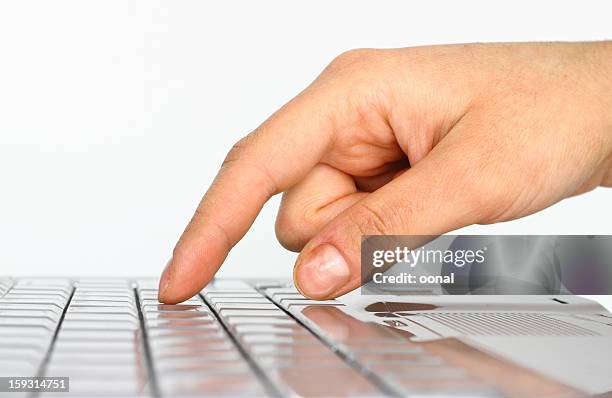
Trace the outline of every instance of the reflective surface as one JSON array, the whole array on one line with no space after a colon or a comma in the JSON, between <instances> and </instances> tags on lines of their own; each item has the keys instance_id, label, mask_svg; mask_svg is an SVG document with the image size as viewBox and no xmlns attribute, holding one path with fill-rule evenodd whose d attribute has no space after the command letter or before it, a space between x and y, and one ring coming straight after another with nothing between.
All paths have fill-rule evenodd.
<instances>
[{"instance_id":1,"label":"reflective surface","mask_svg":"<svg viewBox=\"0 0 612 398\"><path fill-rule=\"evenodd\" d=\"M239 281L216 281L196 296L180 304L168 305L157 302L157 280L120 280L14 279L0 278L0 376L70 376L70 396L304 396L308 397L381 396L434 396L473 397L582 396L580 391L474 348L460 338L470 331L503 329L506 325L498 315L488 324L477 318L471 323L459 321L460 312L450 312L443 303L372 302L361 310L370 317L365 321L349 307L336 300L321 302L304 299L293 286L281 285L254 287ZM575 315L568 310L560 315L587 323L569 329L561 316L551 317L553 324L573 336L597 337L612 324L612 317L607 313L593 313L590 306L589 310ZM543 327L543 318L531 311L524 314L533 334ZM505 311L503 318L518 320L517 315ZM520 325L512 325L506 332L516 332Z\"/></svg>"}]
</instances>

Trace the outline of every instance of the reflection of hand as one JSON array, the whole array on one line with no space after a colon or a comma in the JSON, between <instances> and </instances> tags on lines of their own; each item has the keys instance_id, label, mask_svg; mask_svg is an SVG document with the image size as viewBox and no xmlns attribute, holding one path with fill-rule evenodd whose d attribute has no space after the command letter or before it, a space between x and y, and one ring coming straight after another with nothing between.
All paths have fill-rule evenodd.
<instances>
[{"instance_id":1,"label":"reflection of hand","mask_svg":"<svg viewBox=\"0 0 612 398\"><path fill-rule=\"evenodd\" d=\"M361 340L375 341L386 337L387 333L384 327L378 325L374 326L356 319L335 306L321 305L314 305L305 308L302 312L305 317L322 329L332 340L342 342L347 341L351 341L355 342Z\"/></svg>"},{"instance_id":2,"label":"reflection of hand","mask_svg":"<svg viewBox=\"0 0 612 398\"><path fill-rule=\"evenodd\" d=\"M233 148L176 247L173 259L162 277L160 299L171 304L192 296L212 278L233 245L245 234L265 201L273 194L285 192L277 221L277 234L284 247L301 251L295 270L295 281L305 295L319 299L338 296L355 288L360 284L359 243L363 234L412 234L435 235L474 223L491 223L526 216L565 198L612 182L612 42L583 44L520 44L464 45L385 50L357 50L341 55L307 88Z\"/></svg>"},{"instance_id":3,"label":"reflection of hand","mask_svg":"<svg viewBox=\"0 0 612 398\"><path fill-rule=\"evenodd\" d=\"M296 333L292 335L285 335L270 344L276 348L274 354L269 358L264 358L265 354L261 354L262 365L266 368L266 359L270 360L271 365L267 370L282 380L281 384L289 386L296 394L286 394L308 397L337 397L361 395L370 396L378 395L372 384L358 372L351 367L334 352L310 333L303 335ZM361 322L332 305L310 305L302 309L302 315L322 329L324 334L331 337L335 342L349 340L355 342L370 342L384 335L385 330L376 332L370 329L367 323ZM291 342L282 341L288 338L294 340ZM342 383L337 382L342 379Z\"/></svg>"}]
</instances>

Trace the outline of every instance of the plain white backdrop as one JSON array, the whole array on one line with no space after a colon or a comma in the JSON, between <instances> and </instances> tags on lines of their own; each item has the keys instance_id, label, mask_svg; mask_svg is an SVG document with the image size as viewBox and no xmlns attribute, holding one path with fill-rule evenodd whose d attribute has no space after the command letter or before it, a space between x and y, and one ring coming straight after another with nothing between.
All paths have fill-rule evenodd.
<instances>
[{"instance_id":1,"label":"plain white backdrop","mask_svg":"<svg viewBox=\"0 0 612 398\"><path fill-rule=\"evenodd\" d=\"M594 40L612 38L611 3L604 1L375 1L192 1L3 1L0 5L0 275L128 275L157 276L229 147L306 86L336 54L355 47L391 47L479 41ZM535 234L612 234L611 216L612 190L600 190L563 202L536 215L506 224L469 227L463 232ZM226 276L289 276L295 255L282 249L274 237L273 224L279 197L271 200L249 234L232 252L221 272Z\"/></svg>"}]
</instances>

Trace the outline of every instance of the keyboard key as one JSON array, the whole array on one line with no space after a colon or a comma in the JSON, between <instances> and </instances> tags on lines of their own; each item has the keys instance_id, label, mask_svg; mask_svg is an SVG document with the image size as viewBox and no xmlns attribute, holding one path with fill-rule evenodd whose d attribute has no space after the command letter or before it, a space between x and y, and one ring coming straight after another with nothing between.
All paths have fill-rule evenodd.
<instances>
[{"instance_id":1,"label":"keyboard key","mask_svg":"<svg viewBox=\"0 0 612 398\"><path fill-rule=\"evenodd\" d=\"M32 309L12 309L0 309L0 318L3 317L43 317L57 322L61 316L58 313L50 310Z\"/></svg>"},{"instance_id":2,"label":"keyboard key","mask_svg":"<svg viewBox=\"0 0 612 398\"><path fill-rule=\"evenodd\" d=\"M229 303L267 303L271 302L266 298L264 297L256 298L247 298L225 297L218 297L210 299L210 303L214 304Z\"/></svg>"},{"instance_id":3,"label":"keyboard key","mask_svg":"<svg viewBox=\"0 0 612 398\"><path fill-rule=\"evenodd\" d=\"M144 291L146 292L139 291L138 295L141 300L146 299L153 300L157 300L158 296L158 292L157 291L153 292Z\"/></svg>"},{"instance_id":4,"label":"keyboard key","mask_svg":"<svg viewBox=\"0 0 612 398\"><path fill-rule=\"evenodd\" d=\"M84 277L77 280L75 284L78 285L95 284L93 285L106 284L128 285L130 284L125 279L119 278L113 278L91 277Z\"/></svg>"},{"instance_id":5,"label":"keyboard key","mask_svg":"<svg viewBox=\"0 0 612 398\"><path fill-rule=\"evenodd\" d=\"M144 317L146 320L161 319L216 319L210 313L202 311L194 312L196 311L148 311L144 313Z\"/></svg>"},{"instance_id":6,"label":"keyboard key","mask_svg":"<svg viewBox=\"0 0 612 398\"><path fill-rule=\"evenodd\" d=\"M46 350L51 341L51 337L50 335L46 337L32 336L3 336L0 339L0 348L22 347L29 348L34 348L42 351Z\"/></svg>"},{"instance_id":7,"label":"keyboard key","mask_svg":"<svg viewBox=\"0 0 612 398\"><path fill-rule=\"evenodd\" d=\"M287 316L284 311L277 308L275 309L256 310L250 309L245 310L243 309L224 309L220 310L220 315L228 317L235 317L248 316L252 317L267 316L278 316L285 317Z\"/></svg>"},{"instance_id":8,"label":"keyboard key","mask_svg":"<svg viewBox=\"0 0 612 398\"><path fill-rule=\"evenodd\" d=\"M21 326L5 325L0 328L0 339L6 336L12 336L17 337L22 336L51 336L53 332L48 329L42 326Z\"/></svg>"},{"instance_id":9,"label":"keyboard key","mask_svg":"<svg viewBox=\"0 0 612 398\"><path fill-rule=\"evenodd\" d=\"M120 380L114 379L109 380L105 378L95 377L96 376L88 378L76 377L71 378L70 383L70 394L100 394L101 391L108 395L124 396L139 395L144 394L145 385L138 383L138 379L133 378Z\"/></svg>"},{"instance_id":10,"label":"keyboard key","mask_svg":"<svg viewBox=\"0 0 612 398\"><path fill-rule=\"evenodd\" d=\"M130 300L130 302L133 302L133 293L128 291L124 292L82 292L77 290L73 297L73 300L96 300L115 299Z\"/></svg>"},{"instance_id":11,"label":"keyboard key","mask_svg":"<svg viewBox=\"0 0 612 398\"><path fill-rule=\"evenodd\" d=\"M249 396L258 397L266 395L263 387L258 378L251 372L232 372L230 373L216 373L194 377L189 374L169 374L160 380L160 389L164 395L172 396L184 394L190 396L208 397L237 396Z\"/></svg>"},{"instance_id":12,"label":"keyboard key","mask_svg":"<svg viewBox=\"0 0 612 398\"><path fill-rule=\"evenodd\" d=\"M257 357L257 364L263 369L294 368L301 368L305 369L313 367L323 367L327 368L332 367L343 367L347 365L343 360L334 354L322 356L303 356L299 357L295 356L261 355Z\"/></svg>"},{"instance_id":13,"label":"keyboard key","mask_svg":"<svg viewBox=\"0 0 612 398\"><path fill-rule=\"evenodd\" d=\"M288 316L282 317L276 317L262 316L260 317L235 317L227 318L227 322L232 326L241 325L253 324L270 325L294 325L295 321Z\"/></svg>"},{"instance_id":14,"label":"keyboard key","mask_svg":"<svg viewBox=\"0 0 612 398\"><path fill-rule=\"evenodd\" d=\"M278 294L299 294L299 291L293 286L287 286L289 287L275 288L269 288L265 289L265 291L266 295L270 296L274 296Z\"/></svg>"},{"instance_id":15,"label":"keyboard key","mask_svg":"<svg viewBox=\"0 0 612 398\"><path fill-rule=\"evenodd\" d=\"M52 332L55 328L56 322L49 317L17 316L0 316L0 327L11 326L40 326Z\"/></svg>"},{"instance_id":16,"label":"keyboard key","mask_svg":"<svg viewBox=\"0 0 612 398\"><path fill-rule=\"evenodd\" d=\"M310 332L302 326L296 323L291 324L276 325L264 324L242 324L234 325L233 328L238 334L243 334L250 333L255 334L264 333L262 334L272 333L276 335L287 335L306 334L310 334Z\"/></svg>"},{"instance_id":17,"label":"keyboard key","mask_svg":"<svg viewBox=\"0 0 612 398\"><path fill-rule=\"evenodd\" d=\"M141 305L165 305L155 299L144 299L142 300L141 301ZM200 305L202 304L201 300L194 298L183 301L180 305Z\"/></svg>"},{"instance_id":18,"label":"keyboard key","mask_svg":"<svg viewBox=\"0 0 612 398\"><path fill-rule=\"evenodd\" d=\"M75 290L75 295L77 294L84 297L87 296L101 296L124 297L133 297L133 290L125 288L84 288L80 287Z\"/></svg>"},{"instance_id":19,"label":"keyboard key","mask_svg":"<svg viewBox=\"0 0 612 398\"><path fill-rule=\"evenodd\" d=\"M393 360L382 362L377 362L369 361L363 364L373 372L377 372L381 374L402 373L411 366L426 366L430 367L432 372L436 372L437 367L445 366L445 362L440 358L434 356L424 355L419 355L415 354L412 359L406 358L399 360Z\"/></svg>"},{"instance_id":20,"label":"keyboard key","mask_svg":"<svg viewBox=\"0 0 612 398\"><path fill-rule=\"evenodd\" d=\"M205 361L220 362L230 360L237 360L241 358L241 354L236 350L221 350L217 351L213 351L199 352L195 351L191 352L159 352L154 355L155 361L156 364L171 363L199 363Z\"/></svg>"},{"instance_id":21,"label":"keyboard key","mask_svg":"<svg viewBox=\"0 0 612 398\"><path fill-rule=\"evenodd\" d=\"M62 331L80 330L107 331L113 330L114 331L131 331L136 330L140 327L138 323L134 321L97 321L75 320L65 319L61 327Z\"/></svg>"},{"instance_id":22,"label":"keyboard key","mask_svg":"<svg viewBox=\"0 0 612 398\"><path fill-rule=\"evenodd\" d=\"M151 329L199 329L197 330L206 329L218 329L218 324L216 320L210 319L169 319L171 320L163 319L148 319L147 322L147 326Z\"/></svg>"},{"instance_id":23,"label":"keyboard key","mask_svg":"<svg viewBox=\"0 0 612 398\"><path fill-rule=\"evenodd\" d=\"M247 344L273 344L282 345L305 344L319 343L319 340L311 334L298 334L286 335L274 333L260 333L252 334L246 333L248 334L239 334L240 340Z\"/></svg>"},{"instance_id":24,"label":"keyboard key","mask_svg":"<svg viewBox=\"0 0 612 398\"><path fill-rule=\"evenodd\" d=\"M217 291L232 292L255 291L255 289L243 281L237 280L214 280L204 288L203 292Z\"/></svg>"},{"instance_id":25,"label":"keyboard key","mask_svg":"<svg viewBox=\"0 0 612 398\"><path fill-rule=\"evenodd\" d=\"M71 302L71 305L84 304L90 303L90 305L104 305L107 303L121 303L133 305L136 301L130 297L118 297L91 296L87 296L84 298L76 298L75 296Z\"/></svg>"},{"instance_id":26,"label":"keyboard key","mask_svg":"<svg viewBox=\"0 0 612 398\"><path fill-rule=\"evenodd\" d=\"M389 376L389 380L395 386L404 394L411 396L425 396L429 395L459 397L483 397L500 396L494 391L489 387L476 381L467 379L463 380L446 380L424 379L413 378L408 375Z\"/></svg>"},{"instance_id":27,"label":"keyboard key","mask_svg":"<svg viewBox=\"0 0 612 398\"><path fill-rule=\"evenodd\" d=\"M32 304L37 305L52 305L56 307L60 310L64 308L65 304L65 300L61 299L47 299L49 298L41 299L32 299L12 298L8 298L4 297L0 299L0 307L6 304L23 304L28 305Z\"/></svg>"},{"instance_id":28,"label":"keyboard key","mask_svg":"<svg viewBox=\"0 0 612 398\"><path fill-rule=\"evenodd\" d=\"M69 296L67 293L59 292L51 293L43 292L45 293L27 292L22 292L18 290L14 289L5 294L4 298L11 298L34 299L46 299L50 298L52 299L67 300Z\"/></svg>"},{"instance_id":29,"label":"keyboard key","mask_svg":"<svg viewBox=\"0 0 612 398\"><path fill-rule=\"evenodd\" d=\"M315 344L300 345L296 344L292 345L268 344L251 344L246 346L249 353L255 356L263 355L278 356L288 356L292 357L297 355L302 356L318 356L330 354L330 349L326 346L317 341Z\"/></svg>"},{"instance_id":30,"label":"keyboard key","mask_svg":"<svg viewBox=\"0 0 612 398\"><path fill-rule=\"evenodd\" d=\"M143 312L154 311L198 311L209 312L208 307L201 305L187 305L179 304L175 305L163 304L148 304L143 306Z\"/></svg>"},{"instance_id":31,"label":"keyboard key","mask_svg":"<svg viewBox=\"0 0 612 398\"><path fill-rule=\"evenodd\" d=\"M282 303L283 300L302 300L307 301L308 299L299 293L288 293L286 294L276 294L272 296L273 300L276 302ZM320 303L319 301L315 301L316 303ZM334 299L329 301L334 302Z\"/></svg>"},{"instance_id":32,"label":"keyboard key","mask_svg":"<svg viewBox=\"0 0 612 398\"><path fill-rule=\"evenodd\" d=\"M68 287L72 286L71 280L63 278L20 278L15 285L16 287L27 286L33 287L38 286L46 288L51 287Z\"/></svg>"},{"instance_id":33,"label":"keyboard key","mask_svg":"<svg viewBox=\"0 0 612 398\"><path fill-rule=\"evenodd\" d=\"M284 299L280 301L280 305L284 308L288 308L294 306L302 306L302 307L315 305L344 306L344 304L340 302L335 300L321 301L302 299Z\"/></svg>"},{"instance_id":34,"label":"keyboard key","mask_svg":"<svg viewBox=\"0 0 612 398\"><path fill-rule=\"evenodd\" d=\"M55 349L52 355L52 360L54 365L69 364L84 364L88 363L101 365L116 364L132 364L136 365L139 361L136 354L133 352L128 351L124 352L115 352L99 351L93 352L88 350L82 351L56 351Z\"/></svg>"},{"instance_id":35,"label":"keyboard key","mask_svg":"<svg viewBox=\"0 0 612 398\"><path fill-rule=\"evenodd\" d=\"M57 364L51 363L46 369L45 375L50 376L54 376L58 375L70 377L90 377L94 376L100 379L106 378L141 379L145 376L145 368L132 364L113 364L111 365L99 363L82 363L76 364L65 363Z\"/></svg>"},{"instance_id":36,"label":"keyboard key","mask_svg":"<svg viewBox=\"0 0 612 398\"><path fill-rule=\"evenodd\" d=\"M274 310L279 308L276 305L270 302L265 303L219 303L215 305L215 308L220 311L226 309L250 310L255 310L253 309L262 310Z\"/></svg>"},{"instance_id":37,"label":"keyboard key","mask_svg":"<svg viewBox=\"0 0 612 398\"><path fill-rule=\"evenodd\" d=\"M115 291L119 292L130 291L132 290L129 285L125 284L85 284L76 282L75 287L80 291Z\"/></svg>"},{"instance_id":38,"label":"keyboard key","mask_svg":"<svg viewBox=\"0 0 612 398\"><path fill-rule=\"evenodd\" d=\"M244 292L240 293L236 292L210 292L205 294L206 297L210 299L223 298L231 297L238 298L260 298L264 296L257 292Z\"/></svg>"},{"instance_id":39,"label":"keyboard key","mask_svg":"<svg viewBox=\"0 0 612 398\"><path fill-rule=\"evenodd\" d=\"M206 336L210 338L218 337L219 336L224 336L220 328L216 327L217 328L203 329L179 329L175 330L169 329L151 329L146 332L150 338L167 339L179 339L187 337L192 338L190 337Z\"/></svg>"},{"instance_id":40,"label":"keyboard key","mask_svg":"<svg viewBox=\"0 0 612 398\"><path fill-rule=\"evenodd\" d=\"M73 300L70 305L76 307L97 307L101 308L108 307L113 307L129 309L133 311L135 310L134 304L128 301L104 301L98 300L100 301L84 300Z\"/></svg>"},{"instance_id":41,"label":"keyboard key","mask_svg":"<svg viewBox=\"0 0 612 398\"><path fill-rule=\"evenodd\" d=\"M383 354L387 353L394 354L398 353L407 354L422 354L425 352L423 348L415 344L408 342L397 341L381 342L377 340L366 341L362 339L355 342L348 341L343 344L352 351L351 352L367 355L372 354Z\"/></svg>"},{"instance_id":42,"label":"keyboard key","mask_svg":"<svg viewBox=\"0 0 612 398\"><path fill-rule=\"evenodd\" d=\"M267 369L267 374L278 387L283 395L314 397L334 397L357 396L368 397L381 395L381 393L375 385L354 369L343 363L343 366L336 368L324 367L292 367L273 369Z\"/></svg>"},{"instance_id":43,"label":"keyboard key","mask_svg":"<svg viewBox=\"0 0 612 398\"><path fill-rule=\"evenodd\" d=\"M94 306L71 306L66 310L67 314L77 313L92 314L130 314L136 316L136 309L129 307L116 307Z\"/></svg>"},{"instance_id":44,"label":"keyboard key","mask_svg":"<svg viewBox=\"0 0 612 398\"><path fill-rule=\"evenodd\" d=\"M202 351L211 350L222 350L233 349L236 347L226 335L220 333L216 336L200 335L180 338L182 339L150 339L149 344L152 350L179 350L198 350Z\"/></svg>"},{"instance_id":45,"label":"keyboard key","mask_svg":"<svg viewBox=\"0 0 612 398\"><path fill-rule=\"evenodd\" d=\"M61 315L63 309L62 308L52 304L40 304L18 303L0 303L0 311L5 310L27 310L25 311L34 310L40 310L51 311L59 315Z\"/></svg>"},{"instance_id":46,"label":"keyboard key","mask_svg":"<svg viewBox=\"0 0 612 398\"><path fill-rule=\"evenodd\" d=\"M65 317L65 321L75 320L80 321L100 321L104 322L107 321L111 322L118 321L122 321L129 322L134 324L138 324L138 318L135 314L130 312L116 313L99 313L77 312L67 312Z\"/></svg>"},{"instance_id":47,"label":"keyboard key","mask_svg":"<svg viewBox=\"0 0 612 398\"><path fill-rule=\"evenodd\" d=\"M163 377L167 377L167 375L175 375L198 378L203 376L205 377L211 374L220 373L229 373L233 372L245 374L249 372L250 368L247 362L243 358L234 360L207 362L185 363L175 364L177 363L166 363L156 364L156 369L159 374L163 374Z\"/></svg>"},{"instance_id":48,"label":"keyboard key","mask_svg":"<svg viewBox=\"0 0 612 398\"><path fill-rule=\"evenodd\" d=\"M31 362L36 363L44 356L46 352L42 350L38 349L34 347L0 347L0 358L5 360L10 359L27 360Z\"/></svg>"},{"instance_id":49,"label":"keyboard key","mask_svg":"<svg viewBox=\"0 0 612 398\"><path fill-rule=\"evenodd\" d=\"M4 375L19 376L34 376L38 369L38 363L33 363L25 359L18 359L0 358L0 374Z\"/></svg>"},{"instance_id":50,"label":"keyboard key","mask_svg":"<svg viewBox=\"0 0 612 398\"><path fill-rule=\"evenodd\" d=\"M63 339L57 341L54 346L54 352L87 352L94 353L99 351L110 352L128 352L134 349L134 344L130 341L99 341L94 344L88 341L74 341Z\"/></svg>"},{"instance_id":51,"label":"keyboard key","mask_svg":"<svg viewBox=\"0 0 612 398\"><path fill-rule=\"evenodd\" d=\"M64 339L74 341L132 341L136 338L135 331L131 330L65 330L61 327L58 337L60 339Z\"/></svg>"},{"instance_id":52,"label":"keyboard key","mask_svg":"<svg viewBox=\"0 0 612 398\"><path fill-rule=\"evenodd\" d=\"M375 352L365 353L358 352L353 355L358 360L366 364L377 363L391 363L398 364L402 362L408 364L415 363L419 363L420 358L427 358L427 355L424 353L419 354L411 353L394 352L380 353Z\"/></svg>"},{"instance_id":53,"label":"keyboard key","mask_svg":"<svg viewBox=\"0 0 612 398\"><path fill-rule=\"evenodd\" d=\"M48 292L60 292L65 294L70 295L73 290L71 286L66 286L38 285L23 285L19 284L14 285L11 290L16 291L27 291L32 293L43 292L41 293Z\"/></svg>"}]
</instances>

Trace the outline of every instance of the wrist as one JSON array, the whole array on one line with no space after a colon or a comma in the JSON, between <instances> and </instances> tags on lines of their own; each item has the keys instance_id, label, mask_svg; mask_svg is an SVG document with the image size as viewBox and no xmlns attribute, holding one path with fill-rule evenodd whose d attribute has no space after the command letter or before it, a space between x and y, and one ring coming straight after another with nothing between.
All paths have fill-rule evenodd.
<instances>
[{"instance_id":1,"label":"wrist","mask_svg":"<svg viewBox=\"0 0 612 398\"><path fill-rule=\"evenodd\" d=\"M597 95L600 99L602 116L604 121L603 131L607 139L609 159L612 159L612 41L604 41L600 42L594 42L586 44L590 47L592 65L592 72L595 77L595 82L597 86Z\"/></svg>"}]
</instances>

